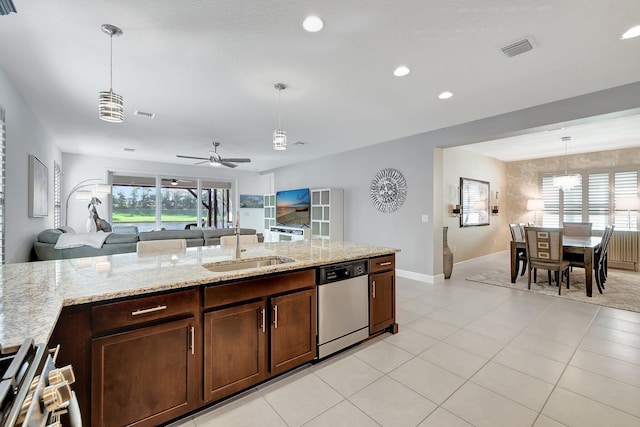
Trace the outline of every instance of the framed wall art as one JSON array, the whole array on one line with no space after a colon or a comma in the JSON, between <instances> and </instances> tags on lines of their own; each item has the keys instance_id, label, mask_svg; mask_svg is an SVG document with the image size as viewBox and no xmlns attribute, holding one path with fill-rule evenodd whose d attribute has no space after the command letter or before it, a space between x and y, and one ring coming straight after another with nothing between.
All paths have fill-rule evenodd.
<instances>
[{"instance_id":1,"label":"framed wall art","mask_svg":"<svg viewBox=\"0 0 640 427\"><path fill-rule=\"evenodd\" d=\"M460 217L460 226L463 227L489 225L490 213L490 189L489 182L466 178L460 178L460 204L461 208Z\"/></svg>"},{"instance_id":2,"label":"framed wall art","mask_svg":"<svg viewBox=\"0 0 640 427\"><path fill-rule=\"evenodd\" d=\"M33 155L29 155L28 176L28 217L46 217L48 214L48 169L38 158Z\"/></svg>"}]
</instances>

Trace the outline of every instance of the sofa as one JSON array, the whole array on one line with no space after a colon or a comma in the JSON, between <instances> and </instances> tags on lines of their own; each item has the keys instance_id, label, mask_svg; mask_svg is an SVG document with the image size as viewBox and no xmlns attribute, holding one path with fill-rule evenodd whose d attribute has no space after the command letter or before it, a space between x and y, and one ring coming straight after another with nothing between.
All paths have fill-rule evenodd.
<instances>
[{"instance_id":1,"label":"sofa","mask_svg":"<svg viewBox=\"0 0 640 427\"><path fill-rule=\"evenodd\" d=\"M103 239L103 243L98 245L91 241L79 246L59 249L55 248L61 235L67 233L75 233L69 226L55 229L46 229L38 234L34 243L35 258L40 261L109 255L123 253L136 252L137 241L177 239L185 239L188 247L219 245L221 236L236 234L234 228L219 229L162 230L147 232L138 232L134 228L120 230L116 227L113 233L99 234L103 232L93 233L88 237L99 237ZM258 242L264 242L264 237L262 233L256 233L255 229L240 228L240 234L258 234ZM85 233L76 235L81 238Z\"/></svg>"}]
</instances>

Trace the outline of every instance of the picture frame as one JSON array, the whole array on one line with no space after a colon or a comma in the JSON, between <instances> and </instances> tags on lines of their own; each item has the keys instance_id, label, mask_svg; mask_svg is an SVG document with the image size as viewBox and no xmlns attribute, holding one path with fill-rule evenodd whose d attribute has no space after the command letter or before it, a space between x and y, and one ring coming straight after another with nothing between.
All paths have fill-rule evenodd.
<instances>
[{"instance_id":1,"label":"picture frame","mask_svg":"<svg viewBox=\"0 0 640 427\"><path fill-rule=\"evenodd\" d=\"M486 181L460 177L460 205L461 209L460 216L460 227L481 226L489 225L490 217L490 183Z\"/></svg>"},{"instance_id":2,"label":"picture frame","mask_svg":"<svg viewBox=\"0 0 640 427\"><path fill-rule=\"evenodd\" d=\"M239 207L242 208L260 208L260 209L264 208L264 195L245 195L241 194L240 197Z\"/></svg>"},{"instance_id":3,"label":"picture frame","mask_svg":"<svg viewBox=\"0 0 640 427\"><path fill-rule=\"evenodd\" d=\"M35 155L29 155L28 163L28 216L34 218L48 216L48 169Z\"/></svg>"}]
</instances>

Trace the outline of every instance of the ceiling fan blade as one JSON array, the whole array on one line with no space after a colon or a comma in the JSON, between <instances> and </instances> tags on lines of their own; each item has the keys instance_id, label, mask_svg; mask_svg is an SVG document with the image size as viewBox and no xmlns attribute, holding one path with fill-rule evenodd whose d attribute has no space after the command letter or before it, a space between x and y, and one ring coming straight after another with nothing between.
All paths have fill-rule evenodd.
<instances>
[{"instance_id":1,"label":"ceiling fan blade","mask_svg":"<svg viewBox=\"0 0 640 427\"><path fill-rule=\"evenodd\" d=\"M209 158L198 157L190 156L180 155L176 155L176 157L181 158L191 159L202 160L209 160Z\"/></svg>"},{"instance_id":2,"label":"ceiling fan blade","mask_svg":"<svg viewBox=\"0 0 640 427\"><path fill-rule=\"evenodd\" d=\"M223 158L225 159L220 159L220 161L228 162L241 163L250 163L251 161L251 159L247 158Z\"/></svg>"},{"instance_id":3,"label":"ceiling fan blade","mask_svg":"<svg viewBox=\"0 0 640 427\"><path fill-rule=\"evenodd\" d=\"M206 159L208 160L206 160L199 162L194 163L194 165L198 165L206 163L210 163L210 160Z\"/></svg>"},{"instance_id":4,"label":"ceiling fan blade","mask_svg":"<svg viewBox=\"0 0 640 427\"><path fill-rule=\"evenodd\" d=\"M219 162L220 164L230 168L234 168L238 166L237 165L233 163L227 162L225 158L225 161L221 160Z\"/></svg>"}]
</instances>

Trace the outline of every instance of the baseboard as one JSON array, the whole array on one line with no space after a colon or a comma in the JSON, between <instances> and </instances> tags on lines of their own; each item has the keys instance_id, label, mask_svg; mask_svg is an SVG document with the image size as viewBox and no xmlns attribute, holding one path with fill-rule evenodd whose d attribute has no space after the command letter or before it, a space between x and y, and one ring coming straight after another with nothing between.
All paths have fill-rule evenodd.
<instances>
[{"instance_id":1,"label":"baseboard","mask_svg":"<svg viewBox=\"0 0 640 427\"><path fill-rule=\"evenodd\" d=\"M444 274L439 274L434 276L432 275L428 275L400 269L396 269L396 276L414 280L429 283L431 284L436 283L440 283L444 282Z\"/></svg>"}]
</instances>

